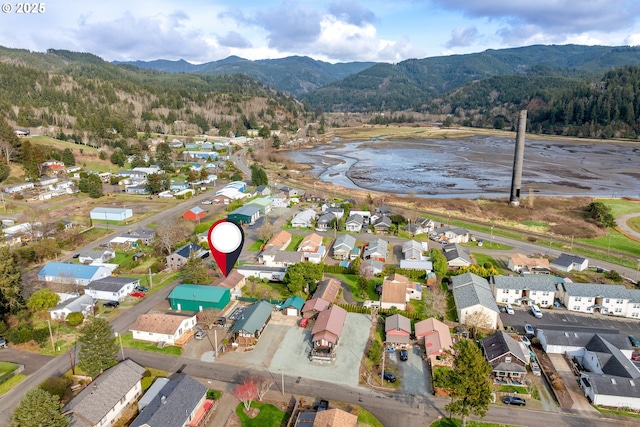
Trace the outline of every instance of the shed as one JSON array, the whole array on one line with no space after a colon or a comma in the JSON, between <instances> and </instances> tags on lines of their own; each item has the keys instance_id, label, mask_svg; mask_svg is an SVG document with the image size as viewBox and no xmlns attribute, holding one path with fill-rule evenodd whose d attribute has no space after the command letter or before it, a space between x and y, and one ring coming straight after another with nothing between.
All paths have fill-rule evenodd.
<instances>
[{"instance_id":1,"label":"shed","mask_svg":"<svg viewBox=\"0 0 640 427\"><path fill-rule=\"evenodd\" d=\"M281 307L284 312L287 316L299 316L304 305L305 301L301 297L297 296L292 296L287 299L282 305Z\"/></svg>"},{"instance_id":2,"label":"shed","mask_svg":"<svg viewBox=\"0 0 640 427\"><path fill-rule=\"evenodd\" d=\"M184 284L175 287L171 292L168 297L170 303L171 309L180 311L181 310L199 312L208 309L222 310L230 301L230 289L222 287L190 284Z\"/></svg>"},{"instance_id":3,"label":"shed","mask_svg":"<svg viewBox=\"0 0 640 427\"><path fill-rule=\"evenodd\" d=\"M196 221L201 219L206 215L206 211L199 207L200 206L196 206L188 210L183 214L183 218L187 220L192 220Z\"/></svg>"}]
</instances>

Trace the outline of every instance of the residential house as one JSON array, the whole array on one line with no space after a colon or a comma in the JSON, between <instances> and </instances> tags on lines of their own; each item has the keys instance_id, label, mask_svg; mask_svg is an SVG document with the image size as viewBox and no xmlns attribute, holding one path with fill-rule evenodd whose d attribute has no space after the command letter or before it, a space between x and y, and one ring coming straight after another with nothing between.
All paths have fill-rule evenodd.
<instances>
[{"instance_id":1,"label":"residential house","mask_svg":"<svg viewBox=\"0 0 640 427\"><path fill-rule=\"evenodd\" d=\"M301 197L305 195L305 190L298 189L286 186L279 188L279 191L286 193L289 198L294 198Z\"/></svg>"},{"instance_id":2,"label":"residential house","mask_svg":"<svg viewBox=\"0 0 640 427\"><path fill-rule=\"evenodd\" d=\"M562 253L558 258L552 261L549 265L551 269L557 270L565 272L574 271L585 271L588 267L588 260L585 258L579 256Z\"/></svg>"},{"instance_id":3,"label":"residential house","mask_svg":"<svg viewBox=\"0 0 640 427\"><path fill-rule=\"evenodd\" d=\"M311 352L311 360L322 362L330 362L335 360L336 354L335 352L342 334L347 314L346 310L334 304L328 309L320 313L317 318L312 330L312 338L313 348Z\"/></svg>"},{"instance_id":4,"label":"residential house","mask_svg":"<svg viewBox=\"0 0 640 427\"><path fill-rule=\"evenodd\" d=\"M382 285L382 292L380 300L380 308L385 309L390 309L394 307L399 310L405 310L407 302L407 282L396 280L390 280L386 277Z\"/></svg>"},{"instance_id":5,"label":"residential house","mask_svg":"<svg viewBox=\"0 0 640 427\"><path fill-rule=\"evenodd\" d=\"M405 260L418 261L422 260L425 258L423 254L424 253L424 249L421 243L414 240L406 241L402 246L402 250L403 256Z\"/></svg>"},{"instance_id":6,"label":"residential house","mask_svg":"<svg viewBox=\"0 0 640 427\"><path fill-rule=\"evenodd\" d=\"M154 343L163 343L167 345L176 345L181 346L192 336L188 333L193 330L197 323L196 315L167 314L163 313L150 313L140 315L129 329L134 340L146 341Z\"/></svg>"},{"instance_id":7,"label":"residential house","mask_svg":"<svg viewBox=\"0 0 640 427\"><path fill-rule=\"evenodd\" d=\"M57 306L49 310L51 319L56 320L65 320L68 314L75 312L80 312L86 317L87 317L93 314L93 310L94 304L93 299L90 295L77 296L60 302Z\"/></svg>"},{"instance_id":8,"label":"residential house","mask_svg":"<svg viewBox=\"0 0 640 427\"><path fill-rule=\"evenodd\" d=\"M406 317L399 314L395 314L386 318L385 323L385 342L388 347L393 348L399 347L406 348L410 341L411 329L411 321Z\"/></svg>"},{"instance_id":9,"label":"residential house","mask_svg":"<svg viewBox=\"0 0 640 427\"><path fill-rule=\"evenodd\" d=\"M133 216L132 209L128 208L106 208L98 207L91 210L90 215L91 220L102 220L123 221Z\"/></svg>"},{"instance_id":10,"label":"residential house","mask_svg":"<svg viewBox=\"0 0 640 427\"><path fill-rule=\"evenodd\" d=\"M288 316L300 316L305 302L301 297L297 296L293 296L286 299L284 303L279 308Z\"/></svg>"},{"instance_id":11,"label":"residential house","mask_svg":"<svg viewBox=\"0 0 640 427\"><path fill-rule=\"evenodd\" d=\"M262 265L254 265L244 264L238 266L237 269L238 273L242 274L246 278L255 278L259 280L263 280L265 279L269 281L281 282L284 278L287 268L281 267L269 267Z\"/></svg>"},{"instance_id":12,"label":"residential house","mask_svg":"<svg viewBox=\"0 0 640 427\"><path fill-rule=\"evenodd\" d=\"M206 250L201 246L194 243L189 243L166 257L167 267L171 269L180 269L184 267L190 258L199 258L203 259L210 256L210 251Z\"/></svg>"},{"instance_id":13,"label":"residential house","mask_svg":"<svg viewBox=\"0 0 640 427\"><path fill-rule=\"evenodd\" d=\"M421 270L426 272L427 274L433 270L433 264L426 256L424 260L400 260L400 269L417 270Z\"/></svg>"},{"instance_id":14,"label":"residential house","mask_svg":"<svg viewBox=\"0 0 640 427\"><path fill-rule=\"evenodd\" d=\"M414 236L422 234L427 234L434 230L435 224L431 219L425 218L419 218L413 223L407 224L406 230Z\"/></svg>"},{"instance_id":15,"label":"residential house","mask_svg":"<svg viewBox=\"0 0 640 427\"><path fill-rule=\"evenodd\" d=\"M244 310L242 315L233 326L231 330L232 337L234 343L242 347L252 346L256 344L266 326L271 318L274 307L266 301L258 301Z\"/></svg>"},{"instance_id":16,"label":"residential house","mask_svg":"<svg viewBox=\"0 0 640 427\"><path fill-rule=\"evenodd\" d=\"M271 190L268 186L264 185L260 185L255 189L255 193L258 195L263 196L267 196L271 195Z\"/></svg>"},{"instance_id":17,"label":"residential house","mask_svg":"<svg viewBox=\"0 0 640 427\"><path fill-rule=\"evenodd\" d=\"M273 199L273 208L285 208L289 206L289 204L288 197L283 193L277 193L272 197Z\"/></svg>"},{"instance_id":18,"label":"residential house","mask_svg":"<svg viewBox=\"0 0 640 427\"><path fill-rule=\"evenodd\" d=\"M104 278L93 281L86 285L85 290L84 288L85 295L88 295L97 300L121 301L131 293L134 291L135 287L140 284L140 279L115 276L109 276Z\"/></svg>"},{"instance_id":19,"label":"residential house","mask_svg":"<svg viewBox=\"0 0 640 427\"><path fill-rule=\"evenodd\" d=\"M150 404L153 399L158 395L164 386L171 381L167 378L156 378L151 385L144 394L138 401L137 405L139 413L146 407Z\"/></svg>"},{"instance_id":20,"label":"residential house","mask_svg":"<svg viewBox=\"0 0 640 427\"><path fill-rule=\"evenodd\" d=\"M139 228L139 229L128 231L120 235L123 240L115 243L123 243L132 244L139 241L142 245L150 245L153 243L155 236L155 230L148 228Z\"/></svg>"},{"instance_id":21,"label":"residential house","mask_svg":"<svg viewBox=\"0 0 640 427\"><path fill-rule=\"evenodd\" d=\"M316 225L316 230L321 231L326 231L329 229L333 229L335 224L336 218L332 213L324 212L318 219Z\"/></svg>"},{"instance_id":22,"label":"residential house","mask_svg":"<svg viewBox=\"0 0 640 427\"><path fill-rule=\"evenodd\" d=\"M23 182L25 183L21 183L7 186L4 187L3 191L8 194L13 194L22 193L23 191L35 188L35 186L33 182Z\"/></svg>"},{"instance_id":23,"label":"residential house","mask_svg":"<svg viewBox=\"0 0 640 427\"><path fill-rule=\"evenodd\" d=\"M492 372L495 378L502 381L519 382L521 383L527 372L526 367L529 362L529 357L525 357L525 352L519 342L503 331L498 331L493 334L481 340L483 353L492 368Z\"/></svg>"},{"instance_id":24,"label":"residential house","mask_svg":"<svg viewBox=\"0 0 640 427\"><path fill-rule=\"evenodd\" d=\"M110 276L113 269L110 267L102 265L88 265L68 263L58 262L47 262L38 273L38 280L48 282L52 282L85 286L93 281Z\"/></svg>"},{"instance_id":25,"label":"residential house","mask_svg":"<svg viewBox=\"0 0 640 427\"><path fill-rule=\"evenodd\" d=\"M195 206L190 209L185 212L184 211L183 218L186 220L198 221L203 218L206 214L206 211L199 207L200 206Z\"/></svg>"},{"instance_id":26,"label":"residential house","mask_svg":"<svg viewBox=\"0 0 640 427\"><path fill-rule=\"evenodd\" d=\"M442 356L453 347L453 344L450 331L448 326L442 322L434 318L429 318L416 323L414 326L415 335L420 345L424 346L426 354L432 365L438 364Z\"/></svg>"},{"instance_id":27,"label":"residential house","mask_svg":"<svg viewBox=\"0 0 640 427\"><path fill-rule=\"evenodd\" d=\"M487 280L472 273L467 273L460 275L451 277L452 285L452 291L457 310L458 321L462 324L471 324L477 327L489 329L496 329L499 315L499 310L489 284Z\"/></svg>"},{"instance_id":28,"label":"residential house","mask_svg":"<svg viewBox=\"0 0 640 427\"><path fill-rule=\"evenodd\" d=\"M279 250L285 250L291 242L293 236L289 232L282 230L272 237L266 244L264 249L267 249L271 247L275 247Z\"/></svg>"},{"instance_id":29,"label":"residential house","mask_svg":"<svg viewBox=\"0 0 640 427\"><path fill-rule=\"evenodd\" d=\"M640 411L640 372L636 366L630 359L633 349L626 334L605 334L589 332L572 332L561 330L553 330L545 328L537 330L537 336L545 352L552 354L566 354L570 357L575 359L585 368L580 374L580 385L585 395L592 404L610 407L624 407Z\"/></svg>"},{"instance_id":30,"label":"residential house","mask_svg":"<svg viewBox=\"0 0 640 427\"><path fill-rule=\"evenodd\" d=\"M325 300L321 298L313 298L306 301L303 306L301 310L302 316L305 318L313 318L328 308L331 302Z\"/></svg>"},{"instance_id":31,"label":"residential house","mask_svg":"<svg viewBox=\"0 0 640 427\"><path fill-rule=\"evenodd\" d=\"M291 222L291 226L295 228L308 228L312 227L314 220L317 216L316 212L312 209L307 209L298 213L292 218Z\"/></svg>"},{"instance_id":32,"label":"residential house","mask_svg":"<svg viewBox=\"0 0 640 427\"><path fill-rule=\"evenodd\" d=\"M640 318L640 290L636 289L629 289L622 285L571 283L564 282L559 286L560 291L558 297L569 311L575 311L587 313L599 313L631 318Z\"/></svg>"},{"instance_id":33,"label":"residential house","mask_svg":"<svg viewBox=\"0 0 640 427\"><path fill-rule=\"evenodd\" d=\"M318 282L316 289L313 295L315 299L316 298L324 299L330 303L334 303L337 298L339 292L341 288L341 282L337 279L333 278L329 278Z\"/></svg>"},{"instance_id":34,"label":"residential house","mask_svg":"<svg viewBox=\"0 0 640 427\"><path fill-rule=\"evenodd\" d=\"M358 233L361 232L364 222L364 216L357 214L352 214L345 220L345 227L346 231Z\"/></svg>"},{"instance_id":35,"label":"residential house","mask_svg":"<svg viewBox=\"0 0 640 427\"><path fill-rule=\"evenodd\" d=\"M241 289L245 286L246 282L246 277L234 269L227 276L223 276L215 280L211 285L213 286L227 288L230 290L231 296L232 299L236 299L242 295Z\"/></svg>"},{"instance_id":36,"label":"residential house","mask_svg":"<svg viewBox=\"0 0 640 427\"><path fill-rule=\"evenodd\" d=\"M557 286L555 277L548 275L505 276L499 276L492 277L493 290L496 301L504 304L525 305L536 305L543 308L547 308L553 305L556 297Z\"/></svg>"},{"instance_id":37,"label":"residential house","mask_svg":"<svg viewBox=\"0 0 640 427\"><path fill-rule=\"evenodd\" d=\"M356 238L350 235L342 234L335 239L333 246L333 258L339 260L347 260L351 258L351 253L355 246L356 242Z\"/></svg>"},{"instance_id":38,"label":"residential house","mask_svg":"<svg viewBox=\"0 0 640 427\"><path fill-rule=\"evenodd\" d=\"M550 267L549 260L545 258L539 258L537 257L531 258L519 253L509 255L508 264L508 268L512 271L522 274L550 274Z\"/></svg>"},{"instance_id":39,"label":"residential house","mask_svg":"<svg viewBox=\"0 0 640 427\"><path fill-rule=\"evenodd\" d=\"M183 284L175 287L168 296L169 303L172 310L200 312L206 309L223 310L230 301L230 289L222 287L191 284Z\"/></svg>"},{"instance_id":40,"label":"residential house","mask_svg":"<svg viewBox=\"0 0 640 427\"><path fill-rule=\"evenodd\" d=\"M235 200L233 198L228 195L224 194L220 194L215 196L212 198L212 203L215 204L221 204L228 205L231 201Z\"/></svg>"},{"instance_id":41,"label":"residential house","mask_svg":"<svg viewBox=\"0 0 640 427\"><path fill-rule=\"evenodd\" d=\"M373 229L378 233L388 233L390 230L392 223L391 218L385 215L382 216L374 220L372 224Z\"/></svg>"},{"instance_id":42,"label":"residential house","mask_svg":"<svg viewBox=\"0 0 640 427\"><path fill-rule=\"evenodd\" d=\"M256 206L252 205L247 205L239 208L228 214L227 217L228 220L233 221L241 225L243 224L247 224L251 225L255 223L260 216L260 208Z\"/></svg>"},{"instance_id":43,"label":"residential house","mask_svg":"<svg viewBox=\"0 0 640 427\"><path fill-rule=\"evenodd\" d=\"M115 251L112 249L86 250L81 251L79 256L78 261L83 264L101 264L106 263L114 258L115 258Z\"/></svg>"},{"instance_id":44,"label":"residential house","mask_svg":"<svg viewBox=\"0 0 640 427\"><path fill-rule=\"evenodd\" d=\"M273 208L273 201L271 197L263 197L257 198L252 200L247 203L247 205L254 206L258 207L260 211L260 215L266 215L270 213Z\"/></svg>"},{"instance_id":45,"label":"residential house","mask_svg":"<svg viewBox=\"0 0 640 427\"><path fill-rule=\"evenodd\" d=\"M374 259L370 259L368 260L363 260L360 264L359 269L362 274L369 275L374 275L382 273L384 266L384 262Z\"/></svg>"},{"instance_id":46,"label":"residential house","mask_svg":"<svg viewBox=\"0 0 640 427\"><path fill-rule=\"evenodd\" d=\"M387 241L380 239L375 239L368 244L364 251L363 258L366 259L371 259L380 261L384 263L389 256L389 250L388 252L389 245Z\"/></svg>"},{"instance_id":47,"label":"residential house","mask_svg":"<svg viewBox=\"0 0 640 427\"><path fill-rule=\"evenodd\" d=\"M446 258L448 267L451 268L469 267L472 263L471 257L467 249L456 243L447 244L442 247L442 251Z\"/></svg>"},{"instance_id":48,"label":"residential house","mask_svg":"<svg viewBox=\"0 0 640 427\"><path fill-rule=\"evenodd\" d=\"M323 214L325 213L329 213L333 215L338 220L344 217L344 210L342 207L336 206L330 206L326 204L324 204L321 209Z\"/></svg>"},{"instance_id":49,"label":"residential house","mask_svg":"<svg viewBox=\"0 0 640 427\"><path fill-rule=\"evenodd\" d=\"M208 388L188 375L180 374L179 376L170 380L140 412L130 425L130 427L154 427L177 426L201 426L205 424L213 407L213 401L206 399Z\"/></svg>"},{"instance_id":50,"label":"residential house","mask_svg":"<svg viewBox=\"0 0 640 427\"><path fill-rule=\"evenodd\" d=\"M306 236L302 241L296 250L308 253L316 253L321 246L323 241L323 237L315 233Z\"/></svg>"},{"instance_id":51,"label":"residential house","mask_svg":"<svg viewBox=\"0 0 640 427\"><path fill-rule=\"evenodd\" d=\"M67 404L62 408L62 413L69 418L71 427L93 427L113 425L124 413L125 409L134 402L142 393L141 380L146 369L128 358L102 373L96 378Z\"/></svg>"},{"instance_id":52,"label":"residential house","mask_svg":"<svg viewBox=\"0 0 640 427\"><path fill-rule=\"evenodd\" d=\"M333 408L323 411L315 412L315 417L311 427L357 427L358 423L358 416L356 415L337 408Z\"/></svg>"},{"instance_id":53,"label":"residential house","mask_svg":"<svg viewBox=\"0 0 640 427\"><path fill-rule=\"evenodd\" d=\"M470 238L469 232L465 228L459 227L453 227L447 226L435 229L429 235L436 236L434 240L446 242L450 244L455 243L468 243Z\"/></svg>"},{"instance_id":54,"label":"residential house","mask_svg":"<svg viewBox=\"0 0 640 427\"><path fill-rule=\"evenodd\" d=\"M304 261L304 254L300 252L295 252L280 250L277 247L273 246L261 252L259 259L266 267L286 267Z\"/></svg>"}]
</instances>

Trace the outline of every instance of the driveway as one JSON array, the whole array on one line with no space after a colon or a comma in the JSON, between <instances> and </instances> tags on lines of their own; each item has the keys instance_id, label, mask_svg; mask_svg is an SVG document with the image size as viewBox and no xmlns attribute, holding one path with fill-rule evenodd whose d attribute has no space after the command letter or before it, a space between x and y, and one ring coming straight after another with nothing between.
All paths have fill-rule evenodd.
<instances>
[{"instance_id":1,"label":"driveway","mask_svg":"<svg viewBox=\"0 0 640 427\"><path fill-rule=\"evenodd\" d=\"M574 403L571 409L574 410L586 412L591 415L599 413L589 402L580 388L577 383L577 378L574 374L564 358L564 356L560 354L547 354L557 372L561 375L562 380L569 392Z\"/></svg>"},{"instance_id":2,"label":"driveway","mask_svg":"<svg viewBox=\"0 0 640 427\"><path fill-rule=\"evenodd\" d=\"M408 361L400 361L398 355L396 364L400 375L401 388L406 393L412 395L427 395L431 396L432 392L430 384L430 375L429 370L423 361L421 355L421 348L418 346L412 346L408 351Z\"/></svg>"}]
</instances>

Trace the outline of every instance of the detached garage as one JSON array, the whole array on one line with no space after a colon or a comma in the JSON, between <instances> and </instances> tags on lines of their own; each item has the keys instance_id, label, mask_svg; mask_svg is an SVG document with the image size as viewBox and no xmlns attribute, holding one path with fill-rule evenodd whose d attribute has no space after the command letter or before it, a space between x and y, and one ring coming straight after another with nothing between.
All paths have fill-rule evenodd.
<instances>
[{"instance_id":1,"label":"detached garage","mask_svg":"<svg viewBox=\"0 0 640 427\"><path fill-rule=\"evenodd\" d=\"M206 309L222 310L230 301L230 289L222 287L204 285L184 284L176 287L172 290L168 297L170 304L172 310L200 312Z\"/></svg>"},{"instance_id":2,"label":"detached garage","mask_svg":"<svg viewBox=\"0 0 640 427\"><path fill-rule=\"evenodd\" d=\"M93 220L109 220L122 221L132 217L133 216L132 209L124 208L98 208L93 209L90 213L90 218Z\"/></svg>"}]
</instances>

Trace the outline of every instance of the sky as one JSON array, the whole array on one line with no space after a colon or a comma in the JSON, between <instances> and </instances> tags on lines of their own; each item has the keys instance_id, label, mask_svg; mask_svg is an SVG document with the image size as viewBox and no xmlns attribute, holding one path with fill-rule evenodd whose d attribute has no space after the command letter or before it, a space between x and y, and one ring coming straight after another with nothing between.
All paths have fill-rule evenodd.
<instances>
[{"instance_id":1,"label":"sky","mask_svg":"<svg viewBox=\"0 0 640 427\"><path fill-rule=\"evenodd\" d=\"M93 53L109 61L153 60L157 59L184 60L197 64L222 59L234 55L253 60L278 58L299 55L333 63L339 62L368 61L396 63L406 59L470 53L537 44L572 44L618 46L640 44L640 1L633 0L293 0L50 0L39 3L38 13L18 13L19 2L4 2L0 15L0 46L43 52L50 48Z\"/></svg>"}]
</instances>

